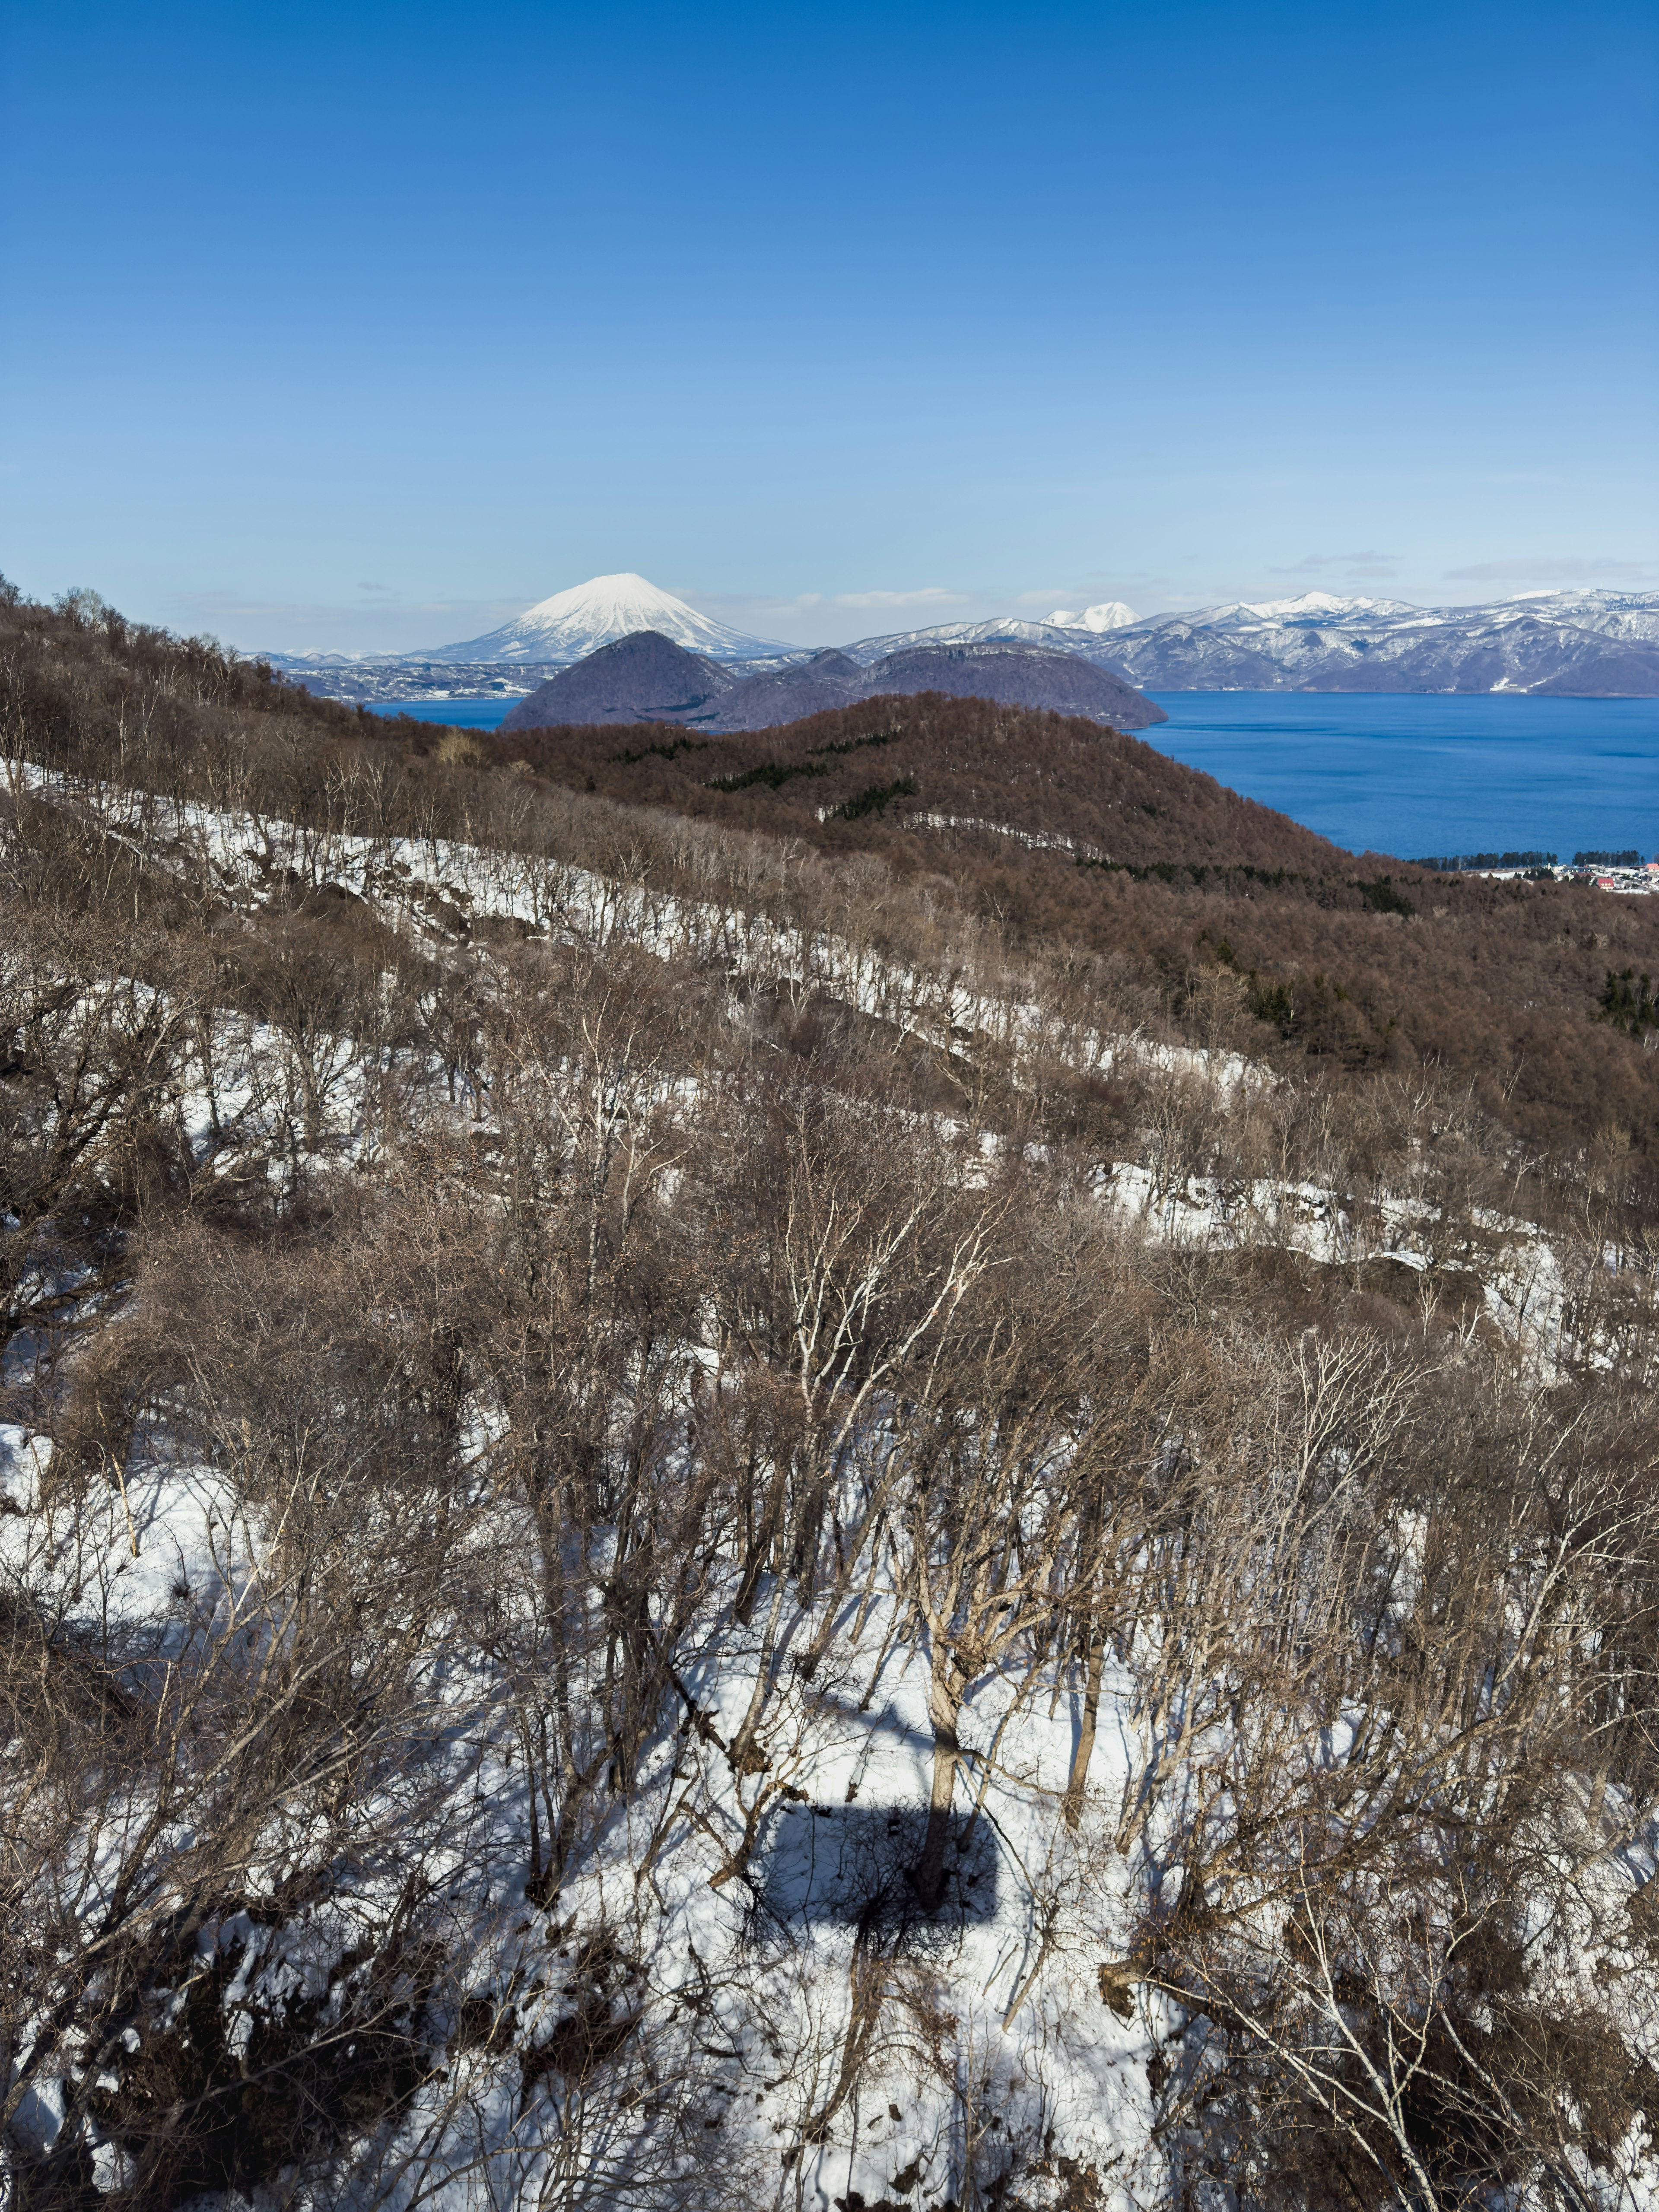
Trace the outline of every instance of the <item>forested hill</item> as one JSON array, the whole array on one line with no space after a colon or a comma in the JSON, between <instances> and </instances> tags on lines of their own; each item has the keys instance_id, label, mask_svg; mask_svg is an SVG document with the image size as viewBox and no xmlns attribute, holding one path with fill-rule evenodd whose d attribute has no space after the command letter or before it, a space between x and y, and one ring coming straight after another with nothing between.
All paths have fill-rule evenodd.
<instances>
[{"instance_id":1,"label":"forested hill","mask_svg":"<svg viewBox=\"0 0 1659 2212\"><path fill-rule=\"evenodd\" d=\"M1429 876L1386 855L1355 856L1134 738L1054 714L931 695L871 701L754 735L702 738L673 728L532 730L478 742L478 761L526 765L568 787L805 842L828 856L867 854L924 900L959 904L1026 943L1073 944L1103 956L1177 1023L1231 984L1244 1049L1272 1054L1286 1048L1353 1074L1432 1064L1470 1084L1486 1111L1537 1143L1612 1147L1620 1178L1646 1186L1645 1160L1659 1136L1659 1063L1643 1044L1659 1022L1639 978L1659 975L1659 901L1616 899L1574 885ZM1608 1003L1627 969L1635 982L1631 1009L1615 1024Z\"/></svg>"},{"instance_id":2,"label":"forested hill","mask_svg":"<svg viewBox=\"0 0 1659 2212\"><path fill-rule=\"evenodd\" d=\"M135 629L85 593L51 611L0 596L0 2198L30 2212L1187 2212L1646 2207L1659 2200L1659 1290L1650 1171L1651 988L1597 978L1652 943L1645 902L1434 879L1349 857L1100 729L933 700L891 705L697 754L678 729L569 732L534 750L323 706L206 645ZM1528 1042L1553 1030L1592 1097Z\"/></svg>"},{"instance_id":3,"label":"forested hill","mask_svg":"<svg viewBox=\"0 0 1659 2212\"><path fill-rule=\"evenodd\" d=\"M752 731L845 708L861 698L939 693L1057 712L1127 729L1150 727L1168 720L1164 711L1112 674L1076 654L1010 641L937 643L896 652L866 666L833 649L746 677L710 658L687 652L666 635L648 630L623 637L552 677L511 709L501 726L508 732L578 724L613 726L663 720L703 731Z\"/></svg>"},{"instance_id":4,"label":"forested hill","mask_svg":"<svg viewBox=\"0 0 1659 2212\"><path fill-rule=\"evenodd\" d=\"M961 826L1013 840L1048 839L1052 848L1124 866L1177 861L1334 872L1353 866L1352 857L1300 825L1168 757L1148 743L1086 718L927 691L875 697L754 732L715 734L666 728L504 727L490 744L491 755L628 802L663 805L777 834L807 835L824 850L896 846L919 831Z\"/></svg>"}]
</instances>

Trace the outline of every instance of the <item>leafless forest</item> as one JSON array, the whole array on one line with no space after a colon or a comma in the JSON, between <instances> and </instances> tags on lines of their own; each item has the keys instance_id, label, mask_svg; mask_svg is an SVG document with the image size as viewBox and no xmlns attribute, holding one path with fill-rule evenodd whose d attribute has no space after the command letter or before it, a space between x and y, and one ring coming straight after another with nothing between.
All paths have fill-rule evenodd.
<instances>
[{"instance_id":1,"label":"leafless forest","mask_svg":"<svg viewBox=\"0 0 1659 2212\"><path fill-rule=\"evenodd\" d=\"M1659 963L1659 921L1588 891L1431 883L1351 858L1099 730L956 702L889 701L691 757L616 729L500 744L321 705L210 647L134 629L88 593L44 608L0 605L0 2021L5 2203L24 2212L165 2212L181 2205L565 2212L1530 2207L1613 2212L1659 2202L1659 1518L1653 1139L1659 1060L1597 1012L1606 969ZM1088 853L1062 846L1042 761L1096 745Z\"/></svg>"}]
</instances>

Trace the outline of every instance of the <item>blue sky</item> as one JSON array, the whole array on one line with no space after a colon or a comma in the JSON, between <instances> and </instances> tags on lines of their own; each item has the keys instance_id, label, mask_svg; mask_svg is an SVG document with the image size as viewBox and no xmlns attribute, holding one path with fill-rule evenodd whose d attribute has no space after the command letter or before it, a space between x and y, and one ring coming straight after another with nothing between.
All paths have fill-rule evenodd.
<instances>
[{"instance_id":1,"label":"blue sky","mask_svg":"<svg viewBox=\"0 0 1659 2212\"><path fill-rule=\"evenodd\" d=\"M40 4L14 0L0 35L0 568L35 594L91 584L130 613L253 647L395 649L462 638L590 574L627 568L762 633L811 643L959 617L1124 599L1141 611L1320 587L1453 603L1571 583L1659 586L1658 12L1642 5L1289 6L756 8Z\"/></svg>"}]
</instances>

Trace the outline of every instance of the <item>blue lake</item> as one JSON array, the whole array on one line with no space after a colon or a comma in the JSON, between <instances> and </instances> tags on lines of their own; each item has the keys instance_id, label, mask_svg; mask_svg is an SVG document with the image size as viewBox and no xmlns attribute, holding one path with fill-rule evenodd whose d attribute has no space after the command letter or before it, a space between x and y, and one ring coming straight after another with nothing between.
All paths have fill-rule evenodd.
<instances>
[{"instance_id":1,"label":"blue lake","mask_svg":"<svg viewBox=\"0 0 1659 2212\"><path fill-rule=\"evenodd\" d=\"M420 721L463 728L495 728L518 702L515 697L434 701L368 702L372 711L388 716L405 715Z\"/></svg>"},{"instance_id":2,"label":"blue lake","mask_svg":"<svg viewBox=\"0 0 1659 2212\"><path fill-rule=\"evenodd\" d=\"M1484 850L1543 849L1569 860L1575 850L1638 848L1645 858L1659 848L1659 699L1589 700L1444 695L1186 692L1154 694L1170 721L1143 734L1158 748L1347 848L1410 858Z\"/></svg>"},{"instance_id":3,"label":"blue lake","mask_svg":"<svg viewBox=\"0 0 1659 2212\"><path fill-rule=\"evenodd\" d=\"M1659 699L1588 700L1440 695L1206 692L1154 693L1170 720L1144 734L1156 747L1355 851L1369 849L1406 858L1480 850L1543 849L1570 859L1574 850L1638 848L1644 857L1659 850ZM476 699L386 706L380 711L467 727L495 727L514 702Z\"/></svg>"}]
</instances>

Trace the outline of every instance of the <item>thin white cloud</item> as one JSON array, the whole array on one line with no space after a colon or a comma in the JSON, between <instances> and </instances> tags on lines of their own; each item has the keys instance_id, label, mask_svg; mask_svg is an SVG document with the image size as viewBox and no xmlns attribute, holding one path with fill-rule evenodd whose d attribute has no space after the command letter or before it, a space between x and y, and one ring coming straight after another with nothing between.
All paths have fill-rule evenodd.
<instances>
[{"instance_id":1,"label":"thin white cloud","mask_svg":"<svg viewBox=\"0 0 1659 2212\"><path fill-rule=\"evenodd\" d=\"M1084 607L1111 599L1145 605L1149 599L1158 599L1161 605L1176 588L1173 580L1166 576L1142 574L1126 578L1121 574L1108 578L1097 573L1084 582L1019 592L1005 601L1012 606L1038 608L1045 611L1059 607Z\"/></svg>"},{"instance_id":2,"label":"thin white cloud","mask_svg":"<svg viewBox=\"0 0 1659 2212\"><path fill-rule=\"evenodd\" d=\"M1397 574L1397 556L1372 550L1344 554L1308 555L1297 563L1269 568L1268 574L1281 576L1291 576L1321 574L1340 570L1347 577L1391 577Z\"/></svg>"},{"instance_id":3,"label":"thin white cloud","mask_svg":"<svg viewBox=\"0 0 1659 2212\"><path fill-rule=\"evenodd\" d=\"M1511 557L1469 565L1443 573L1447 580L1487 582L1511 580L1572 583L1615 578L1625 580L1642 580L1654 574L1654 563L1622 559L1589 560L1572 556L1553 556L1527 559Z\"/></svg>"},{"instance_id":4,"label":"thin white cloud","mask_svg":"<svg viewBox=\"0 0 1659 2212\"><path fill-rule=\"evenodd\" d=\"M167 620L187 629L204 629L244 651L419 652L459 638L481 635L520 613L530 599L407 601L380 596L345 605L269 599L211 591L177 596L166 612Z\"/></svg>"},{"instance_id":5,"label":"thin white cloud","mask_svg":"<svg viewBox=\"0 0 1659 2212\"><path fill-rule=\"evenodd\" d=\"M906 592L875 591L836 594L834 605L852 608L896 608L963 604L970 598L970 594L942 587L924 587Z\"/></svg>"},{"instance_id":6,"label":"thin white cloud","mask_svg":"<svg viewBox=\"0 0 1659 2212\"><path fill-rule=\"evenodd\" d=\"M853 609L937 605L964 603L973 595L941 587L926 587L908 591L873 591L842 592L830 596L812 591L788 596L762 593L719 593L668 586L678 595L706 612L742 610L750 618L763 611L778 617L823 608L837 607Z\"/></svg>"},{"instance_id":7,"label":"thin white cloud","mask_svg":"<svg viewBox=\"0 0 1659 2212\"><path fill-rule=\"evenodd\" d=\"M761 612L782 617L793 612L805 612L824 603L823 593L808 592L793 595L713 592L671 585L665 588L703 612L725 616L739 610L747 618Z\"/></svg>"}]
</instances>

